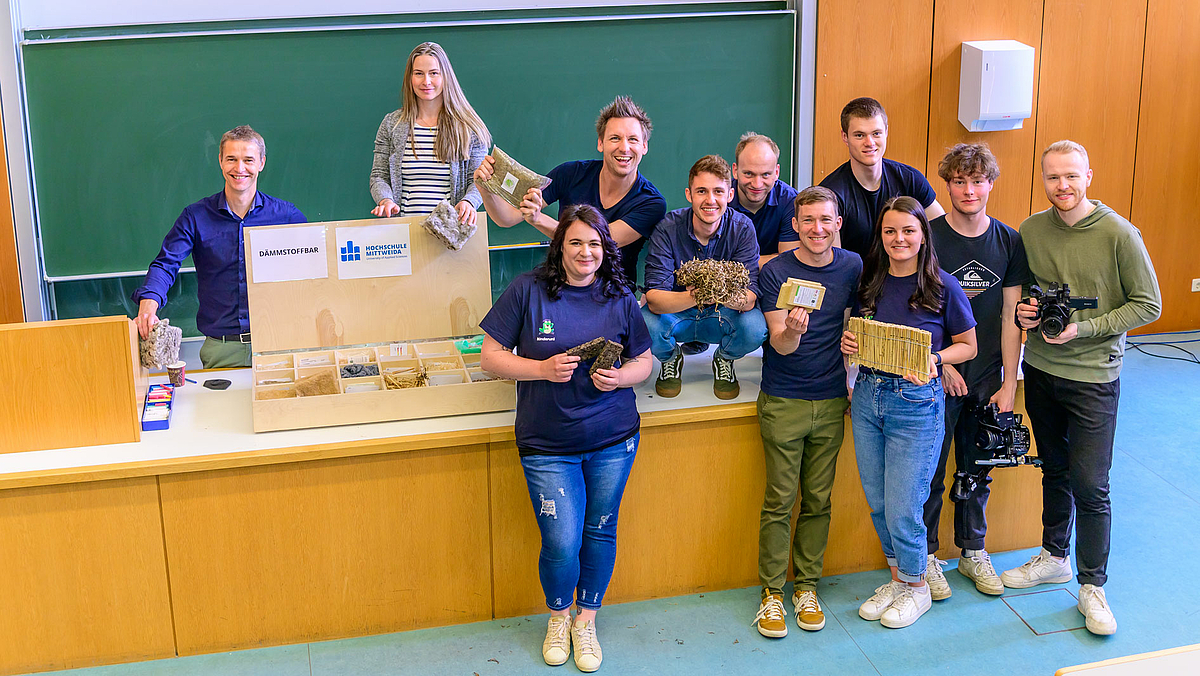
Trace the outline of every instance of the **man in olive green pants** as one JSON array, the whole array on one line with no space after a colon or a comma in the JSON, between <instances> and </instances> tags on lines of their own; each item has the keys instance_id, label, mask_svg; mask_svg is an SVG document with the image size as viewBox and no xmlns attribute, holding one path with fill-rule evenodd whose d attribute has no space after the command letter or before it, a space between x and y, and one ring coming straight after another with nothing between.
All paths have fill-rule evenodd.
<instances>
[{"instance_id":1,"label":"man in olive green pants","mask_svg":"<svg viewBox=\"0 0 1200 676\"><path fill-rule=\"evenodd\" d=\"M823 628L826 621L815 589L822 570L830 522L832 492L838 455L844 435L844 415L848 404L846 374L839 344L847 312L852 306L863 264L857 254L831 246L841 223L836 195L824 187L810 187L797 194L793 224L802 245L769 261L760 271L760 302L770 335L763 349L763 369L758 408L765 457L766 485L760 523L759 576L764 590L755 623L761 635L777 638L787 635L782 589L786 581L789 550L796 572L793 601L798 627L812 632ZM790 277L818 283L826 289L820 309L811 312L803 307L777 308L780 290ZM794 537L790 537L790 517L798 492L801 504Z\"/></svg>"}]
</instances>

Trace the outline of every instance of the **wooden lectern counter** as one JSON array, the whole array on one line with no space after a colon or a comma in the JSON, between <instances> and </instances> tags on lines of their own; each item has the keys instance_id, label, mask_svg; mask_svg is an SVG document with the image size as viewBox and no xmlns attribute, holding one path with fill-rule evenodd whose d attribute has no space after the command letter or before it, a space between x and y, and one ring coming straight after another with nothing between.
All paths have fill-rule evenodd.
<instances>
[{"instance_id":1,"label":"wooden lectern counter","mask_svg":"<svg viewBox=\"0 0 1200 676\"><path fill-rule=\"evenodd\" d=\"M538 534L513 439L511 412L258 434L252 433L249 369L189 376L232 378L232 389L218 393L190 383L178 392L170 430L146 433L135 443L0 455L0 571L0 597L22 600L0 616L0 674L68 668L397 631L540 612L544 609L537 576ZM682 396L666 401L653 393L653 376L637 389L644 436L621 509L618 563L607 599L611 603L757 584L758 523L764 482L762 453L755 409L761 360L753 355L738 362L743 394L724 404L711 394L710 355L688 358ZM857 475L849 421L839 462L825 575L884 567ZM1040 541L1040 471L1025 467L993 471L988 546L994 552L1033 546ZM951 508L943 510L942 540L946 557L953 553Z\"/></svg>"}]
</instances>

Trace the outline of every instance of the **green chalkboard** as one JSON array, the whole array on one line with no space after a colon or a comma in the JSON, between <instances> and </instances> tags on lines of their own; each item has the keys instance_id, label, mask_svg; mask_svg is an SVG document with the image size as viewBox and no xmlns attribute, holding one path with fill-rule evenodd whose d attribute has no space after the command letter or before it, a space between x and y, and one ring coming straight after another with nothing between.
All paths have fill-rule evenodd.
<instances>
[{"instance_id":1,"label":"green chalkboard","mask_svg":"<svg viewBox=\"0 0 1200 676\"><path fill-rule=\"evenodd\" d=\"M682 205L687 169L702 154L717 152L729 158L738 135L749 128L775 137L785 151L780 163L786 176L791 166L794 17L790 12L747 15L229 35L217 35L24 45L23 52L39 223L47 275L51 277L143 270L156 254L164 234L184 206L221 188L216 145L221 133L238 124L250 123L266 137L269 152L259 189L295 203L313 221L366 217L372 205L367 186L375 130L384 115L398 106L399 83L407 54L420 41L434 40L446 47L467 95L491 129L498 145L542 173L565 160L597 157L594 122L598 109L619 93L631 95L644 106L656 124L641 172L660 188L672 209ZM492 244L538 241L543 237L525 224L505 230L490 226Z\"/></svg>"}]
</instances>

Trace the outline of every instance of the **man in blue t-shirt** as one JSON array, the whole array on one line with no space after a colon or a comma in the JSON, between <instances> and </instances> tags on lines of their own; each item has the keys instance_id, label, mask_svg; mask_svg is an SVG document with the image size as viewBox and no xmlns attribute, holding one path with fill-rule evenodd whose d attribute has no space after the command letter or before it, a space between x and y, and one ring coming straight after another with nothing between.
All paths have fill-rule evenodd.
<instances>
[{"instance_id":1,"label":"man in blue t-shirt","mask_svg":"<svg viewBox=\"0 0 1200 676\"><path fill-rule=\"evenodd\" d=\"M1000 167L986 144L956 144L939 163L939 176L946 182L952 208L949 213L930 222L932 239L941 268L955 277L968 297L977 326L977 357L961 364L942 366L945 395L945 435L924 510L928 547L927 579L933 601L947 598L952 594L936 555L940 545L938 534L949 451L953 441L957 477L964 472L978 478L978 486L966 501L954 501L954 539L961 552L957 570L973 581L980 592L998 596L1005 590L983 545L987 526L985 512L989 491L988 467L974 464L980 455L975 441L980 408L994 402L1002 412L1014 410L1021 333L1013 318L1028 272L1025 250L1019 233L985 212L989 196Z\"/></svg>"},{"instance_id":2,"label":"man in blue t-shirt","mask_svg":"<svg viewBox=\"0 0 1200 676\"><path fill-rule=\"evenodd\" d=\"M730 166L720 156L708 155L697 161L691 168L685 194L692 206L670 212L657 227L651 239L645 265L646 303L642 310L651 335L653 355L663 364L655 390L662 397L676 397L681 390L682 351L679 343L693 341L718 345L713 357L714 393L720 399L735 399L741 391L733 367L733 361L760 347L766 337L766 326L760 310L756 307L759 251L753 225L748 218L728 208L731 190ZM693 288L679 284L675 275L681 265L693 259L735 261L745 266L749 274L749 286L744 296L724 304L699 306Z\"/></svg>"},{"instance_id":3,"label":"man in blue t-shirt","mask_svg":"<svg viewBox=\"0 0 1200 676\"><path fill-rule=\"evenodd\" d=\"M733 166L734 192L730 207L750 218L754 225L760 252L760 267L776 256L799 246L799 241L791 222L795 214L794 202L796 190L779 178L779 147L771 138L751 131L742 135L736 147Z\"/></svg>"},{"instance_id":4,"label":"man in blue t-shirt","mask_svg":"<svg viewBox=\"0 0 1200 676\"><path fill-rule=\"evenodd\" d=\"M904 195L917 199L924 207L927 219L931 220L945 213L928 181L920 171L908 165L884 158L888 133L887 115L881 104L873 98L861 97L848 102L840 115L842 138L849 151L849 159L821 181L820 185L829 188L838 196L843 225L836 245L854 252L865 258L870 246L873 227L885 203L893 197Z\"/></svg>"},{"instance_id":5,"label":"man in blue t-shirt","mask_svg":"<svg viewBox=\"0 0 1200 676\"><path fill-rule=\"evenodd\" d=\"M848 405L845 363L839 347L843 328L853 304L864 264L857 254L832 246L841 224L836 195L824 187L809 187L794 198L795 216L789 226L799 236L799 247L769 261L759 273L760 304L770 335L763 349L762 385L757 405L765 457L766 485L760 521L759 574L763 589L756 624L761 635L778 638L787 635L782 589L788 575L789 549L796 574L792 599L798 627L811 631L821 630L826 620L815 590L822 571L830 523L832 491L838 454L844 435L844 415ZM825 290L820 309L811 312L800 306L780 308L777 303L781 288L790 278L819 283ZM802 500L794 537L789 537L790 520L798 491Z\"/></svg>"},{"instance_id":6,"label":"man in blue t-shirt","mask_svg":"<svg viewBox=\"0 0 1200 676\"><path fill-rule=\"evenodd\" d=\"M637 171L642 157L648 152L648 140L652 130L651 120L639 106L626 96L618 96L600 112L596 125L598 137L597 150L602 153L602 159L564 162L547 173L552 182L544 189L532 188L526 193L519 209L489 191L481 189L483 204L489 216L501 227L511 227L524 221L551 237L558 223L557 219L542 212L545 206L558 201L560 208L575 204L587 204L600 210L608 222L612 236L620 248L623 270L631 289L636 287L639 255L644 244L666 212L666 203L659 191ZM492 176L494 160L488 155L475 173L476 183L481 184Z\"/></svg>"},{"instance_id":7,"label":"man in blue t-shirt","mask_svg":"<svg viewBox=\"0 0 1200 676\"><path fill-rule=\"evenodd\" d=\"M150 265L144 282L131 296L139 305L135 322L143 339L158 320L157 311L165 304L182 262L190 255L194 261L198 290L197 328L207 337L199 353L204 368L250 367L251 349L244 243L244 227L307 222L305 216L291 203L257 191L257 177L265 166L265 141L250 126L242 125L227 132L220 138L218 160L225 182L224 190L186 207L164 239L160 253Z\"/></svg>"}]
</instances>

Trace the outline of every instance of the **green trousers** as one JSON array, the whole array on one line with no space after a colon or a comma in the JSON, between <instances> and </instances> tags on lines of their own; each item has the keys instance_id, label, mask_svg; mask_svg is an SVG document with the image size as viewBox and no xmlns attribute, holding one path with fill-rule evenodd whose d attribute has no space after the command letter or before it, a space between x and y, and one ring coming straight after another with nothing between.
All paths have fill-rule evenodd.
<instances>
[{"instance_id":1,"label":"green trousers","mask_svg":"<svg viewBox=\"0 0 1200 676\"><path fill-rule=\"evenodd\" d=\"M795 571L795 590L814 590L821 576L830 523L832 490L835 478L837 458L844 437L844 416L848 403L846 398L813 401L775 397L760 392L757 405L765 457L766 485L760 521L759 572L761 585L780 593L787 578L789 543ZM801 504L794 535L790 537L790 519L798 492Z\"/></svg>"},{"instance_id":2,"label":"green trousers","mask_svg":"<svg viewBox=\"0 0 1200 676\"><path fill-rule=\"evenodd\" d=\"M207 337L200 351L200 357L203 367L207 369L218 368L226 368L249 367L251 363L251 347L250 343L226 342Z\"/></svg>"}]
</instances>

